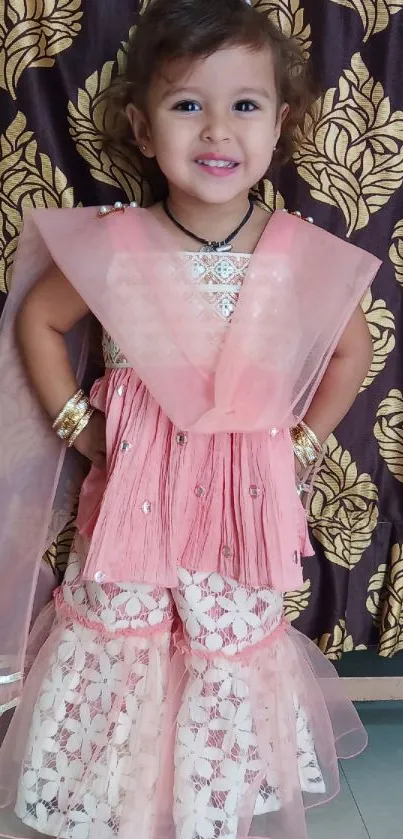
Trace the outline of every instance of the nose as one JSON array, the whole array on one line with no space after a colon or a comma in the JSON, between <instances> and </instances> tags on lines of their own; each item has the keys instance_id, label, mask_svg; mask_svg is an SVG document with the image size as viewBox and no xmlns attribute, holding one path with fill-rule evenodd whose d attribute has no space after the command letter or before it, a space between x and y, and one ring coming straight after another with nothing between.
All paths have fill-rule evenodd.
<instances>
[{"instance_id":1,"label":"nose","mask_svg":"<svg viewBox=\"0 0 403 839\"><path fill-rule=\"evenodd\" d=\"M230 130L228 122L228 118L226 114L216 111L218 112L206 112L205 122L202 131L202 140L207 143L216 144L229 141L230 137Z\"/></svg>"}]
</instances>

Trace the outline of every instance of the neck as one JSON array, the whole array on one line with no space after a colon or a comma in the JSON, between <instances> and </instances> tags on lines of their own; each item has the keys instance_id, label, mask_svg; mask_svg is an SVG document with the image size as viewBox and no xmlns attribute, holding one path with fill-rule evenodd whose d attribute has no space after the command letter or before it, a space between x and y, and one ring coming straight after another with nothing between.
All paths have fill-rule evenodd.
<instances>
[{"instance_id":1,"label":"neck","mask_svg":"<svg viewBox=\"0 0 403 839\"><path fill-rule=\"evenodd\" d=\"M190 196L180 195L170 192L168 199L168 206L173 216L190 231L209 241L220 241L225 240L240 222L247 211L249 206L249 196L245 192L231 201L220 204L206 204Z\"/></svg>"}]
</instances>

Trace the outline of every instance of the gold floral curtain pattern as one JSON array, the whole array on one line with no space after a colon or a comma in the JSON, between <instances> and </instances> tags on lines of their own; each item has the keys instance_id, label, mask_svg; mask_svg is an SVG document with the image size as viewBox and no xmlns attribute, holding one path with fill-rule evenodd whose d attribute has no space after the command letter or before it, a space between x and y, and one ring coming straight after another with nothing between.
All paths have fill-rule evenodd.
<instances>
[{"instance_id":1,"label":"gold floral curtain pattern","mask_svg":"<svg viewBox=\"0 0 403 839\"><path fill-rule=\"evenodd\" d=\"M306 578L303 591L287 596L287 615L299 628L317 641L330 658L337 659L345 651L376 646L385 658L403 649L403 89L401 83L403 44L403 0L254 0L259 12L269 16L287 33L298 37L322 87L313 122L307 120L305 137L292 163L277 180L260 185L260 200L270 207L288 207L313 216L317 224L370 250L385 260L382 272L362 303L375 345L373 364L350 416L329 440L328 452L315 486L309 518L318 555L306 561ZM105 118L102 94L113 76L124 66L127 35L146 3L124 0L118 5L103 0L0 0L0 289L6 294L23 211L31 207L110 203L125 198L143 201L147 188L126 157L116 150L109 157L101 147L100 132ZM72 533L68 529L46 559L62 570Z\"/></svg>"}]
</instances>

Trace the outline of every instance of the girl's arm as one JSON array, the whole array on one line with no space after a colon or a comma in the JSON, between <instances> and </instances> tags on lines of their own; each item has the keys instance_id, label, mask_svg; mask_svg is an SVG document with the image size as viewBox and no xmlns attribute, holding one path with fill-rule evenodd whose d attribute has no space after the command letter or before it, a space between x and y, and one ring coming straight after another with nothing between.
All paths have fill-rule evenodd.
<instances>
[{"instance_id":1,"label":"girl's arm","mask_svg":"<svg viewBox=\"0 0 403 839\"><path fill-rule=\"evenodd\" d=\"M320 442L324 443L348 412L355 399L371 365L373 354L372 339L360 305L355 311L348 324L331 359L325 374L304 419L308 426L314 431Z\"/></svg>"},{"instance_id":2,"label":"girl's arm","mask_svg":"<svg viewBox=\"0 0 403 839\"><path fill-rule=\"evenodd\" d=\"M79 388L69 358L65 336L77 323L89 313L88 307L57 267L53 265L31 290L24 301L16 319L16 337L23 362L28 376L41 404L53 421L66 403ZM86 456L90 458L95 465L102 466L104 462L105 447L104 438L105 434L104 419L99 413L95 412L88 425L76 440L75 447Z\"/></svg>"}]
</instances>

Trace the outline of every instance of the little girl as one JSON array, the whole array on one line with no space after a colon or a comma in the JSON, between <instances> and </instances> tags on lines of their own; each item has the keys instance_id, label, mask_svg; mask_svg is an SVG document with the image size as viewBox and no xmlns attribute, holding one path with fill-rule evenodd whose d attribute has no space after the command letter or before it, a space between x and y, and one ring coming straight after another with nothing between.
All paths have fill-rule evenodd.
<instances>
[{"instance_id":1,"label":"little girl","mask_svg":"<svg viewBox=\"0 0 403 839\"><path fill-rule=\"evenodd\" d=\"M2 505L1 680L3 710L18 705L0 757L1 803L37 832L66 839L214 839L252 835L274 839L306 839L304 808L330 800L339 789L337 757L351 757L365 746L365 734L331 667L314 645L284 622L283 594L302 585L301 557L311 553L304 512L295 486L322 455L324 442L352 405L371 362L371 340L358 303L380 265L376 259L292 214L268 213L254 204L251 190L265 176L273 158L289 153L306 96L305 72L296 46L243 0L153 0L144 15L129 47L127 78L118 90L127 126L160 199L148 209L124 206L63 210L35 210L26 220L15 265L14 282L2 325L2 361L1 466ZM77 533L63 583L26 640L41 554L65 522L74 470L74 448L92 463L80 493ZM105 373L86 396L83 384L88 313L102 324Z\"/></svg>"}]
</instances>

